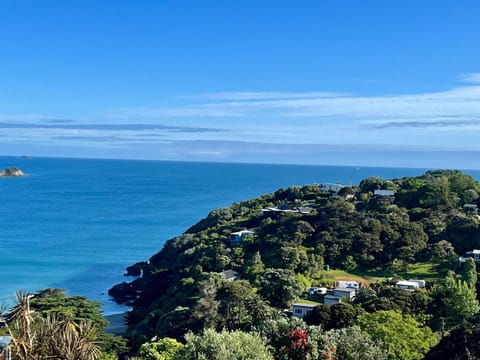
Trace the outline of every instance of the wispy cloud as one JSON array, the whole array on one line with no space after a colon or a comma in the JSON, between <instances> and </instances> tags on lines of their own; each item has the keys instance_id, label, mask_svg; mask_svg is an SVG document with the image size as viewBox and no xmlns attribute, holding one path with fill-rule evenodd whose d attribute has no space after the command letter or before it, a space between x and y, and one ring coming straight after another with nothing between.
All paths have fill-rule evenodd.
<instances>
[{"instance_id":1,"label":"wispy cloud","mask_svg":"<svg viewBox=\"0 0 480 360\"><path fill-rule=\"evenodd\" d=\"M209 141L252 142L268 144L356 144L440 146L460 147L465 146L478 147L480 143L480 84L474 83L480 74L476 73L462 76L462 85L443 91L423 93L362 96L354 94L330 92L220 92L172 99L173 106L123 108L89 116L69 117L31 114L23 115L0 115L0 134L3 142L42 143L53 141L64 145L91 146L98 144L116 146L143 144L163 144L167 142L194 141ZM214 153L223 149L203 149L199 152Z\"/></svg>"},{"instance_id":2,"label":"wispy cloud","mask_svg":"<svg viewBox=\"0 0 480 360\"><path fill-rule=\"evenodd\" d=\"M71 121L67 124L64 122L57 122L53 124L25 123L21 122L0 122L0 129L48 129L71 130L89 130L112 131L147 131L162 130L168 132L182 132L189 133L212 132L222 131L221 129L201 127L189 127L169 126L158 124L82 124L76 123L72 125Z\"/></svg>"},{"instance_id":3,"label":"wispy cloud","mask_svg":"<svg viewBox=\"0 0 480 360\"><path fill-rule=\"evenodd\" d=\"M267 117L280 119L299 118L312 118L320 120L370 121L385 122L437 121L441 118L448 122L448 117L476 118L480 117L480 107L478 103L480 96L480 80L477 86L475 81L480 79L480 74L469 74L462 78L472 83L444 91L413 94L398 94L375 96L361 96L344 93L318 92L293 93L287 92L230 92L207 94L184 99L185 103L177 107L120 109L108 115L125 119L134 118L150 119L155 118L232 118L243 117L246 121Z\"/></svg>"},{"instance_id":4,"label":"wispy cloud","mask_svg":"<svg viewBox=\"0 0 480 360\"><path fill-rule=\"evenodd\" d=\"M198 95L194 96L185 96L180 98L189 99L203 99L223 101L228 101L271 100L301 99L318 98L327 98L348 96L348 93L334 92L287 92L274 91L270 92L222 92Z\"/></svg>"},{"instance_id":5,"label":"wispy cloud","mask_svg":"<svg viewBox=\"0 0 480 360\"><path fill-rule=\"evenodd\" d=\"M463 82L475 84L480 84L480 73L473 73L469 74L465 74L460 76L460 80Z\"/></svg>"},{"instance_id":6,"label":"wispy cloud","mask_svg":"<svg viewBox=\"0 0 480 360\"><path fill-rule=\"evenodd\" d=\"M480 127L480 119L457 119L447 118L434 121L430 120L404 121L394 121L381 123L373 127L378 129L397 128L424 128L422 129L431 128L466 127Z\"/></svg>"}]
</instances>

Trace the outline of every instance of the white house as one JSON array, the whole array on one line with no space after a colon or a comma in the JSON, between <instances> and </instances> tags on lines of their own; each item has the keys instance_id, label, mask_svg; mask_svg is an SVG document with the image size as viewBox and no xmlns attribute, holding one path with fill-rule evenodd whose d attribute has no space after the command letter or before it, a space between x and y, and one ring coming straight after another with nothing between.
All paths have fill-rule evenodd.
<instances>
[{"instance_id":1,"label":"white house","mask_svg":"<svg viewBox=\"0 0 480 360\"><path fill-rule=\"evenodd\" d=\"M417 281L410 281L400 280L402 281L397 281L396 286L397 287L408 291L412 291L421 287Z\"/></svg>"},{"instance_id":2,"label":"white house","mask_svg":"<svg viewBox=\"0 0 480 360\"><path fill-rule=\"evenodd\" d=\"M294 304L293 305L292 312L292 316L300 318L302 318L308 314L310 312L317 306L316 304L296 303Z\"/></svg>"},{"instance_id":3,"label":"white house","mask_svg":"<svg viewBox=\"0 0 480 360\"><path fill-rule=\"evenodd\" d=\"M425 288L426 286L426 282L425 280L413 279L408 280L411 282L414 282L418 283L420 289L421 288Z\"/></svg>"},{"instance_id":4,"label":"white house","mask_svg":"<svg viewBox=\"0 0 480 360\"><path fill-rule=\"evenodd\" d=\"M255 232L254 231L246 230L247 229L231 233L230 236L230 243L232 246L236 246L240 244L243 240L245 236L255 234Z\"/></svg>"}]
</instances>

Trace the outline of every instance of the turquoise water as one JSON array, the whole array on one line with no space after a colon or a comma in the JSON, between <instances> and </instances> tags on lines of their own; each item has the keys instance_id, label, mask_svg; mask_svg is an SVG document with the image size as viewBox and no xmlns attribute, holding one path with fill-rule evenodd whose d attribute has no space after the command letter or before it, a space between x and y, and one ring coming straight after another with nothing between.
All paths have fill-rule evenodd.
<instances>
[{"instance_id":1,"label":"turquoise water","mask_svg":"<svg viewBox=\"0 0 480 360\"><path fill-rule=\"evenodd\" d=\"M323 182L339 182L357 184L361 179L370 176L379 176L387 178L421 174L423 169L269 165L108 160L36 158L28 159L0 157L0 168L16 165L29 175L21 178L0 178L0 191L2 203L0 207L0 300L9 301L18 289L33 291L50 287L64 287L70 295L79 294L104 302L104 313L113 313L121 310L105 295L111 286L126 279L122 275L126 266L147 259L161 248L166 240L180 234L215 208L228 206L233 202L251 198L287 186ZM474 177L480 179L480 171L469 171Z\"/></svg>"}]
</instances>

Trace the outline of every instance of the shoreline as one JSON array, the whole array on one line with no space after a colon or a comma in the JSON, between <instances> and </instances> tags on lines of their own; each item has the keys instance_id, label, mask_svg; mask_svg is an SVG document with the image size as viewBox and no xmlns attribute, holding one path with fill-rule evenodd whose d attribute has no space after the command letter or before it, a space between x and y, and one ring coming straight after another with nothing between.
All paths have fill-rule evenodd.
<instances>
[{"instance_id":1,"label":"shoreline","mask_svg":"<svg viewBox=\"0 0 480 360\"><path fill-rule=\"evenodd\" d=\"M104 315L104 318L110 323L106 326L105 331L105 332L113 335L123 335L125 334L127 330L126 317L128 313L128 311L126 311L126 312L114 314Z\"/></svg>"}]
</instances>

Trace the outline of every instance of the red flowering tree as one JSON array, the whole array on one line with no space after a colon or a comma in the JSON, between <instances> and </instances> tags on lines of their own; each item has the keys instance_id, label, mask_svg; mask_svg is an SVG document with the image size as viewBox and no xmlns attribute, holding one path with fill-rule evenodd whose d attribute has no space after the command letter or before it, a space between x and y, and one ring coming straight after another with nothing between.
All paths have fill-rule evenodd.
<instances>
[{"instance_id":1,"label":"red flowering tree","mask_svg":"<svg viewBox=\"0 0 480 360\"><path fill-rule=\"evenodd\" d=\"M290 329L288 344L286 349L289 355L289 359L296 360L306 360L311 359L311 354L312 346L309 342L309 337L307 331L299 327Z\"/></svg>"}]
</instances>

